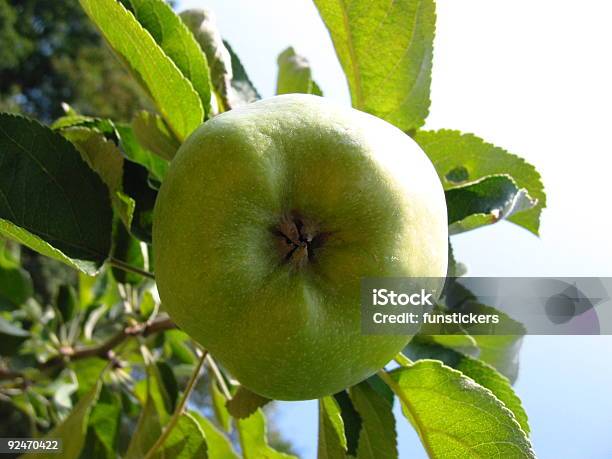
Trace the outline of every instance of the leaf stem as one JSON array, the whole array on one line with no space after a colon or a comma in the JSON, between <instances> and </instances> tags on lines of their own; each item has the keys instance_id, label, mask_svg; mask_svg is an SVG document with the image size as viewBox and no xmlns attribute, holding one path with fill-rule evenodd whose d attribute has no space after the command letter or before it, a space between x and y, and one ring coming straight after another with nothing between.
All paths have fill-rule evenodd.
<instances>
[{"instance_id":1,"label":"leaf stem","mask_svg":"<svg viewBox=\"0 0 612 459\"><path fill-rule=\"evenodd\" d=\"M204 350L189 380L181 398L171 418L160 436L150 449L148 451L144 457L144 459L151 459L158 448L161 447L169 436L171 432L178 422L185 409L189 398L195 386L198 379L205 360L208 354L207 350Z\"/></svg>"},{"instance_id":2,"label":"leaf stem","mask_svg":"<svg viewBox=\"0 0 612 459\"><path fill-rule=\"evenodd\" d=\"M396 355L394 359L399 365L403 367L407 367L412 365L415 363L411 360L401 352Z\"/></svg>"},{"instance_id":3,"label":"leaf stem","mask_svg":"<svg viewBox=\"0 0 612 459\"><path fill-rule=\"evenodd\" d=\"M112 257L108 259L108 263L112 266L119 269L146 277L155 280L155 274L131 265L115 258Z\"/></svg>"},{"instance_id":4,"label":"leaf stem","mask_svg":"<svg viewBox=\"0 0 612 459\"><path fill-rule=\"evenodd\" d=\"M214 376L218 383L220 388L227 400L230 400L232 397L228 387L216 363L210 354L207 357L207 361L212 371Z\"/></svg>"}]
</instances>

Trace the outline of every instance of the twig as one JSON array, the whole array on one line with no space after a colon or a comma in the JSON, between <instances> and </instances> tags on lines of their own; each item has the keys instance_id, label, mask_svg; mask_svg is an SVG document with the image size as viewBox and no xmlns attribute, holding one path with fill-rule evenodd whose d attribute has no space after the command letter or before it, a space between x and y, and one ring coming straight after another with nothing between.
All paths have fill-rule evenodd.
<instances>
[{"instance_id":1,"label":"twig","mask_svg":"<svg viewBox=\"0 0 612 459\"><path fill-rule=\"evenodd\" d=\"M115 258L109 258L108 263L112 266L122 270L140 275L155 280L155 274L131 265Z\"/></svg>"},{"instance_id":2,"label":"twig","mask_svg":"<svg viewBox=\"0 0 612 459\"><path fill-rule=\"evenodd\" d=\"M196 384L201 370L208 353L205 349L191 376L180 400L171 418L160 436L149 450L144 457L144 459L148 459L152 458L157 449L162 446L178 422L186 407L189 398Z\"/></svg>"},{"instance_id":3,"label":"twig","mask_svg":"<svg viewBox=\"0 0 612 459\"><path fill-rule=\"evenodd\" d=\"M111 351L128 338L134 336L143 336L145 337L158 332L167 330L177 327L168 317L162 317L151 322L138 324L126 327L103 343L93 346L81 347L73 348L69 346L60 349L60 354L36 366L40 370L47 370L52 368L65 366L66 362L92 357L108 358ZM5 379L12 379L23 377L22 373L6 369L0 368L0 380Z\"/></svg>"}]
</instances>

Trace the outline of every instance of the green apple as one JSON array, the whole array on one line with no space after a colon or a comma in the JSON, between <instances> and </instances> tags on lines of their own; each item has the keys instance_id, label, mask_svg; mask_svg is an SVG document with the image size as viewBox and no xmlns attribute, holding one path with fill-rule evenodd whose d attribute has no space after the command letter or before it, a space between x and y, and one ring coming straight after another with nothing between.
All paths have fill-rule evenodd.
<instances>
[{"instance_id":1,"label":"green apple","mask_svg":"<svg viewBox=\"0 0 612 459\"><path fill-rule=\"evenodd\" d=\"M217 116L199 127L180 148L161 187L155 209L153 235L156 278L163 305L177 324L203 346L247 388L269 398L287 400L310 399L334 393L367 378L393 358L407 343L411 336L369 336L361 333L360 310L360 280L365 277L445 277L447 266L447 216L444 193L432 163L408 135L375 117L312 95L284 95L253 103Z\"/></svg>"}]
</instances>

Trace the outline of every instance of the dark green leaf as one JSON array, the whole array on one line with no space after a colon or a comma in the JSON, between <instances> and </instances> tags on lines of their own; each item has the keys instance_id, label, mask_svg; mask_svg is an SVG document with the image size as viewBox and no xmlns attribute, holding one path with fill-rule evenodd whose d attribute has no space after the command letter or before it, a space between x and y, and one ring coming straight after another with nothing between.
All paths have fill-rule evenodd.
<instances>
[{"instance_id":1,"label":"dark green leaf","mask_svg":"<svg viewBox=\"0 0 612 459\"><path fill-rule=\"evenodd\" d=\"M156 363L158 373L169 402L167 409L169 413L175 412L175 410L179 395L179 388L172 368L166 363L161 361Z\"/></svg>"},{"instance_id":2,"label":"dark green leaf","mask_svg":"<svg viewBox=\"0 0 612 459\"><path fill-rule=\"evenodd\" d=\"M64 322L71 320L79 309L79 306L76 292L72 286L64 284L58 288L56 299L56 306Z\"/></svg>"},{"instance_id":3,"label":"dark green leaf","mask_svg":"<svg viewBox=\"0 0 612 459\"><path fill-rule=\"evenodd\" d=\"M362 421L362 427L359 436L357 459L368 458L375 459L383 457L389 459L398 458L397 443L397 437L395 427L395 421L392 410L394 404L379 394L368 382L363 382L349 389L350 397Z\"/></svg>"},{"instance_id":4,"label":"dark green leaf","mask_svg":"<svg viewBox=\"0 0 612 459\"><path fill-rule=\"evenodd\" d=\"M534 167L522 159L471 134L462 134L458 131L442 130L438 131L421 131L416 133L415 139L431 159L446 191L466 184L475 182L484 177L492 175L506 174L511 176L519 188L526 189L530 196L538 201L534 208L510 216L509 220L538 235L540 215L542 210L546 205L546 198L540 176Z\"/></svg>"},{"instance_id":5,"label":"dark green leaf","mask_svg":"<svg viewBox=\"0 0 612 459\"><path fill-rule=\"evenodd\" d=\"M358 451L359 437L362 425L361 417L355 408L346 390L338 393L334 394L334 398L338 404L341 411L341 416L343 421L345 433L347 451L349 455L356 456Z\"/></svg>"},{"instance_id":6,"label":"dark green leaf","mask_svg":"<svg viewBox=\"0 0 612 459\"><path fill-rule=\"evenodd\" d=\"M448 211L449 234L455 234L498 222L500 220L509 218L516 213L530 209L536 205L536 201L528 195L527 189L517 187L513 179L507 175L497 175L486 177L472 183L445 191Z\"/></svg>"},{"instance_id":7,"label":"dark green leaf","mask_svg":"<svg viewBox=\"0 0 612 459\"><path fill-rule=\"evenodd\" d=\"M29 333L21 328L13 324L0 316L0 356L9 356L15 354L23 342L29 337Z\"/></svg>"},{"instance_id":8,"label":"dark green leaf","mask_svg":"<svg viewBox=\"0 0 612 459\"><path fill-rule=\"evenodd\" d=\"M33 283L29 272L21 268L19 264L11 255L8 251L7 242L0 240L0 310L7 309L11 310L21 305L33 295Z\"/></svg>"},{"instance_id":9,"label":"dark green leaf","mask_svg":"<svg viewBox=\"0 0 612 459\"><path fill-rule=\"evenodd\" d=\"M160 112L178 139L183 140L204 120L204 111L199 95L190 82L149 33L121 3L114 0L80 0L81 5L89 17L98 27L109 44L128 66L137 80L144 86L155 102Z\"/></svg>"},{"instance_id":10,"label":"dark green leaf","mask_svg":"<svg viewBox=\"0 0 612 459\"><path fill-rule=\"evenodd\" d=\"M355 0L349 3L343 0L314 0L319 12L330 33L335 49L348 81L353 107L368 112L393 124L404 131L411 131L423 125L429 111L431 74L435 25L435 5L433 0L408 0L385 2L372 2L368 0Z\"/></svg>"},{"instance_id":11,"label":"dark green leaf","mask_svg":"<svg viewBox=\"0 0 612 459\"><path fill-rule=\"evenodd\" d=\"M94 274L108 256L110 245L112 211L107 188L97 174L90 169L72 144L57 133L32 120L10 114L0 114L0 232L9 237L47 256L53 257L87 273Z\"/></svg>"},{"instance_id":12,"label":"dark green leaf","mask_svg":"<svg viewBox=\"0 0 612 459\"><path fill-rule=\"evenodd\" d=\"M380 377L376 374L375 374L364 381L371 386L378 394L380 396L384 398L391 406L394 402L394 398L395 398L394 394L391 390Z\"/></svg>"},{"instance_id":13,"label":"dark green leaf","mask_svg":"<svg viewBox=\"0 0 612 459\"><path fill-rule=\"evenodd\" d=\"M135 135L141 145L163 159L170 161L176 153L180 145L178 141L168 129L162 118L154 113L146 111L140 111L134 117L132 121L132 128Z\"/></svg>"},{"instance_id":14,"label":"dark green leaf","mask_svg":"<svg viewBox=\"0 0 612 459\"><path fill-rule=\"evenodd\" d=\"M134 201L135 205L130 229L131 233L139 239L145 242L150 243L152 239L152 225L154 204L157 196L157 191L152 188L149 183L149 175L146 169L138 164L130 161L126 161L124 167L123 187L125 195Z\"/></svg>"},{"instance_id":15,"label":"dark green leaf","mask_svg":"<svg viewBox=\"0 0 612 459\"><path fill-rule=\"evenodd\" d=\"M464 458L499 457L535 458L530 442L510 411L492 393L458 371L442 365L439 361L422 360L410 366L391 372L386 380L402 402L403 412L417 431L429 456L435 458L459 457Z\"/></svg>"},{"instance_id":16,"label":"dark green leaf","mask_svg":"<svg viewBox=\"0 0 612 459\"><path fill-rule=\"evenodd\" d=\"M251 391L243 386L239 386L237 391L233 396L231 400L227 401L226 405L229 412L234 418L241 419L248 417L259 408L262 407L271 401L270 399L259 395Z\"/></svg>"},{"instance_id":17,"label":"dark green leaf","mask_svg":"<svg viewBox=\"0 0 612 459\"><path fill-rule=\"evenodd\" d=\"M280 94L301 93L322 95L320 89L317 84L313 81L311 68L307 59L300 55L296 54L292 47L287 47L279 56L277 60L278 66L278 71L276 93Z\"/></svg>"},{"instance_id":18,"label":"dark green leaf","mask_svg":"<svg viewBox=\"0 0 612 459\"><path fill-rule=\"evenodd\" d=\"M142 147L139 143L131 127L125 124L117 124L117 130L120 136L120 144L124 153L129 160L143 166L157 181L162 182L169 166L168 162Z\"/></svg>"},{"instance_id":19,"label":"dark green leaf","mask_svg":"<svg viewBox=\"0 0 612 459\"><path fill-rule=\"evenodd\" d=\"M113 259L119 260L129 265L146 271L148 267L145 262L145 256L143 248L140 241L133 237L126 229L121 221L115 219L113 238L112 255ZM138 285L144 278L137 274L113 267L112 272L116 281L120 283Z\"/></svg>"}]
</instances>

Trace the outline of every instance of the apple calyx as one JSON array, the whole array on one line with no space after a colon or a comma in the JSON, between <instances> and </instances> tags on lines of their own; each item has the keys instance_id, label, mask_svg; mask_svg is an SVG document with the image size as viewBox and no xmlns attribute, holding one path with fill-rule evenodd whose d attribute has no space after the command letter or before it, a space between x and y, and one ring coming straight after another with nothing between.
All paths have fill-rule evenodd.
<instances>
[{"instance_id":1,"label":"apple calyx","mask_svg":"<svg viewBox=\"0 0 612 459\"><path fill-rule=\"evenodd\" d=\"M313 223L294 213L290 215L284 216L278 226L273 232L277 238L277 244L282 258L285 263L289 263L296 268L303 268L309 261L313 261L315 256L315 251L323 245L329 234L319 231Z\"/></svg>"}]
</instances>

